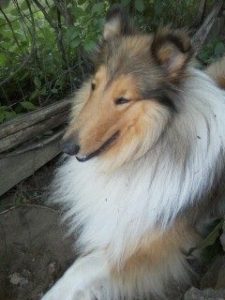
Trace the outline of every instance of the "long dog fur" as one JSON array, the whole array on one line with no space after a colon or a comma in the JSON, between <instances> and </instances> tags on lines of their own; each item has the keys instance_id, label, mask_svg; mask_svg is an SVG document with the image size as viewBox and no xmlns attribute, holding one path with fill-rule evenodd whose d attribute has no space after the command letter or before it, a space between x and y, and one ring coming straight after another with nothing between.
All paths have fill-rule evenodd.
<instances>
[{"instance_id":1,"label":"long dog fur","mask_svg":"<svg viewBox=\"0 0 225 300\"><path fill-rule=\"evenodd\" d=\"M213 65L207 71L211 78L205 72L192 68L189 63L193 52L190 41L185 32L171 30L167 28L154 35L144 35L134 31L121 11L115 10L108 15L104 33L104 41L96 58L96 74L85 82L75 97L70 123L64 139L76 139L79 130L80 151L77 155L79 160L88 158L86 153L95 150L116 131L121 133L108 147L86 162L81 163L72 156L67 156L57 172L52 188L51 200L63 205L66 211L64 218L70 222L70 232L80 236L75 246L79 246L81 256L43 298L43 300L102 299L112 300L156 297L156 299L165 297L165 290L173 280L181 284L190 282L192 272L187 260L186 253L198 244L200 236L196 229L201 220L218 212L220 199L223 192L222 183L224 179L225 119L225 93L220 87L224 88L224 64ZM112 111L99 101L111 101L109 98L121 89L121 85L128 87L136 97L144 100L130 104L125 102L126 110L118 106L120 110L112 116Z\"/></svg>"}]
</instances>

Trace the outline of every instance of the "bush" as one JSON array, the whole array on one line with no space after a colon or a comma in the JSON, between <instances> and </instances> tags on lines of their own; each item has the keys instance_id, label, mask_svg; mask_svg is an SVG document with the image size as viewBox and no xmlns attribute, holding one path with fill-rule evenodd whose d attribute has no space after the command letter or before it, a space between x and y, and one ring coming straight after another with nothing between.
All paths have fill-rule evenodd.
<instances>
[{"instance_id":1,"label":"bush","mask_svg":"<svg viewBox=\"0 0 225 300\"><path fill-rule=\"evenodd\" d=\"M79 85L86 73L90 71L91 67L84 53L92 50L101 34L105 14L112 3L117 1L108 1L66 0L62 1L56 0L14 0L12 1L1 1L6 7L0 6L0 117L0 123L9 119L20 113L26 112L61 98L70 93ZM119 3L126 7L128 11L136 16L136 22L146 31L154 30L157 26L168 23L172 23L176 26L186 26L192 24L197 8L197 1L189 0L180 1L142 0L123 0Z\"/></svg>"}]
</instances>

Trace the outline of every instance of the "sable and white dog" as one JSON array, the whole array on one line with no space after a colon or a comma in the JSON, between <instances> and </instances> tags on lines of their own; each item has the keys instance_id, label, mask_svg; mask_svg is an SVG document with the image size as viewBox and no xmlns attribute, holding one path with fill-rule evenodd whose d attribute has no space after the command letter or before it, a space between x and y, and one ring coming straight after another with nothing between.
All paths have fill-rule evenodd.
<instances>
[{"instance_id":1,"label":"sable and white dog","mask_svg":"<svg viewBox=\"0 0 225 300\"><path fill-rule=\"evenodd\" d=\"M95 72L83 85L75 97L71 120L63 141L64 152L69 154L57 172L53 186L52 199L59 202L67 209L66 216L70 221L71 232L80 232L78 243L82 254L42 299L45 300L140 299L151 297L162 298L170 281L188 282L191 269L187 261L186 253L199 242L200 237L196 230L197 223L218 209L223 184L225 161L225 93L207 74L191 67L190 63L193 52L190 40L184 31L163 29L154 34L141 34L131 26L128 19L120 9L114 9L109 12L104 29L103 40L94 58ZM220 70L225 64L213 66L209 72L223 87L225 82L224 72Z\"/></svg>"}]
</instances>

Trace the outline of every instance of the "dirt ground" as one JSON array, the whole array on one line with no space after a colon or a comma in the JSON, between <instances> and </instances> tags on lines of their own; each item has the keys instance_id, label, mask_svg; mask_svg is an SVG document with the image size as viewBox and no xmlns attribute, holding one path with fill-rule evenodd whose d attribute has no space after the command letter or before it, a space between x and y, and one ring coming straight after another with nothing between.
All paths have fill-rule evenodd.
<instances>
[{"instance_id":1,"label":"dirt ground","mask_svg":"<svg viewBox=\"0 0 225 300\"><path fill-rule=\"evenodd\" d=\"M35 204L46 205L46 196L48 191L49 185L54 175L54 171L57 167L60 156L57 157L37 171L31 176L25 180L22 181L13 188L6 193L0 197L0 212L4 211L13 206L17 207L24 204Z\"/></svg>"},{"instance_id":2,"label":"dirt ground","mask_svg":"<svg viewBox=\"0 0 225 300\"><path fill-rule=\"evenodd\" d=\"M5 213L0 216L0 238L1 244L0 280L1 284L0 299L9 300L33 300L40 299L42 294L61 274L71 263L73 259L72 244L70 239L64 237L65 230L59 226L59 214L53 209L40 206L31 206L27 205L19 208L14 208Z\"/></svg>"},{"instance_id":3,"label":"dirt ground","mask_svg":"<svg viewBox=\"0 0 225 300\"><path fill-rule=\"evenodd\" d=\"M52 162L41 169L28 179L20 183L6 194L0 198L0 300L39 300L44 291L46 291L65 270L75 258L75 251L73 251L73 241L72 237L66 237L66 229L60 222L60 213L58 209L54 207L48 207L45 202L46 198L46 193L57 159Z\"/></svg>"}]
</instances>

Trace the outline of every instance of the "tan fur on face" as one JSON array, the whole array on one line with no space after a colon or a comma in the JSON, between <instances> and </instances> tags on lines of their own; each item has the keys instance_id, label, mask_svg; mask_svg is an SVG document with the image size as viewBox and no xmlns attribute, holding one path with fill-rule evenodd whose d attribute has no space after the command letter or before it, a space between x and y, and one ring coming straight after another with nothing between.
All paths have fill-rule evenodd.
<instances>
[{"instance_id":1,"label":"tan fur on face","mask_svg":"<svg viewBox=\"0 0 225 300\"><path fill-rule=\"evenodd\" d=\"M170 119L170 115L168 111L156 102L152 101L144 101L135 103L126 114L126 118L122 118L120 122L120 127L124 129L121 131L121 135L117 143L106 152L104 156L106 166L110 169L110 168L117 167L128 161L137 159L145 154L157 141Z\"/></svg>"},{"instance_id":2,"label":"tan fur on face","mask_svg":"<svg viewBox=\"0 0 225 300\"><path fill-rule=\"evenodd\" d=\"M135 101L138 97L135 83L132 77L122 75L118 78L110 82L107 79L107 70L102 66L97 73L93 81L96 86L95 90L91 92L88 100L81 112L76 123L75 131L77 129L79 133L79 139L81 147L81 153L86 154L92 153L102 146L114 133L120 130L119 125L120 120L129 108L130 104L118 106L115 105L116 98L123 97L134 100Z\"/></svg>"},{"instance_id":3,"label":"tan fur on face","mask_svg":"<svg viewBox=\"0 0 225 300\"><path fill-rule=\"evenodd\" d=\"M158 32L155 36L151 35L135 34L111 39L101 47L100 57L97 61L97 71L93 78L85 83L78 96L82 101L78 108L73 111L72 120L64 138L72 138L79 147L78 159L83 161L96 155L104 161L105 168L111 169L117 168L128 161L138 159L154 146L165 129L171 118L172 110L176 110L172 97L167 95L167 84L170 77L174 83L181 82L186 69L186 65L190 57L189 49L190 45L182 34L176 31L174 35L168 30ZM116 100L122 97L129 100L127 104L116 105ZM109 145L107 144L116 134L116 138ZM96 87L92 91L92 86ZM155 97L154 92L158 93Z\"/></svg>"},{"instance_id":4,"label":"tan fur on face","mask_svg":"<svg viewBox=\"0 0 225 300\"><path fill-rule=\"evenodd\" d=\"M79 135L80 155L88 155L99 149L109 138L117 132L119 132L119 136L111 146L100 154L100 158L104 159L108 169L118 167L130 159L136 159L142 155L150 148L152 144L156 142L169 119L170 114L167 109L163 107L153 99L144 101L138 91L138 87L134 77L130 74L122 74L114 78L109 77L106 67L101 66L94 77L92 81L96 86L94 91L91 91L91 82L85 83L84 90L79 93L88 99L83 105L81 110L77 115L77 109L73 114L74 118L65 136L69 136L74 134ZM131 101L129 103L121 105L116 105L115 100L121 97L123 97ZM87 87L89 84L89 92Z\"/></svg>"}]
</instances>

